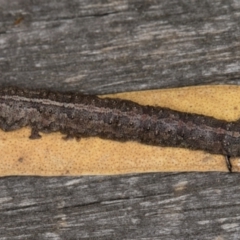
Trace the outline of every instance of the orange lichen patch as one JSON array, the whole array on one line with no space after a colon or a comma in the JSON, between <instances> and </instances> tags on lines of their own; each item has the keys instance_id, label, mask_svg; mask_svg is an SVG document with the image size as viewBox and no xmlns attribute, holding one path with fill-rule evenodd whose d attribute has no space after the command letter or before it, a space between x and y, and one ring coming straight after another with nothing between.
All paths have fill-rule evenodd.
<instances>
[{"instance_id":1,"label":"orange lichen patch","mask_svg":"<svg viewBox=\"0 0 240 240\"><path fill-rule=\"evenodd\" d=\"M149 146L133 142L128 142L124 143L96 138L84 138L79 141L75 140L63 140L61 133L47 134L42 134L42 139L32 140L29 139L30 131L29 127L20 130L6 133L0 130L0 151L1 153L0 176L13 175L34 175L49 176L72 175L118 174L142 172L179 171L227 171L227 169L224 157L220 155L214 155L200 151L192 151L187 149L173 148L168 148ZM240 116L240 87L234 86L203 86L201 87L194 87L163 90L156 90L108 95L108 97L115 97L133 100L141 104L167 107L181 111L203 114L230 121L237 120ZM232 159L233 171L240 171L240 159L236 158Z\"/></svg>"}]
</instances>

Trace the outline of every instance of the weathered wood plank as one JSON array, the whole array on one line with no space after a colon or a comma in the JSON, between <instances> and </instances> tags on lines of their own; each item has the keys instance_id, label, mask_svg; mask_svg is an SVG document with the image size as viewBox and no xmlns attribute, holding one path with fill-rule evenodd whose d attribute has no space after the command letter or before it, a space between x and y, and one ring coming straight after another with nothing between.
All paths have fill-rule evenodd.
<instances>
[{"instance_id":1,"label":"weathered wood plank","mask_svg":"<svg viewBox=\"0 0 240 240\"><path fill-rule=\"evenodd\" d=\"M238 84L240 75L239 51L240 33L239 27L240 17L240 5L238 1L225 1L215 0L211 1L185 0L139 1L89 1L58 1L51 4L47 0L42 0L34 3L27 1L10 1L0 0L0 16L1 20L0 29L1 36L0 47L0 69L1 75L0 82L18 85L61 89L65 88L90 93L108 93L143 89L184 86L190 85L229 83Z\"/></svg>"},{"instance_id":2,"label":"weathered wood plank","mask_svg":"<svg viewBox=\"0 0 240 240\"><path fill-rule=\"evenodd\" d=\"M0 179L0 199L1 203L0 226L0 239L12 240L17 239L148 239L234 239L239 233L239 198L238 183L240 179L240 175L220 173L207 173L201 174L195 173L167 174L159 173L157 174L146 174L102 177L98 176L74 178L64 177L60 178L12 177Z\"/></svg>"}]
</instances>

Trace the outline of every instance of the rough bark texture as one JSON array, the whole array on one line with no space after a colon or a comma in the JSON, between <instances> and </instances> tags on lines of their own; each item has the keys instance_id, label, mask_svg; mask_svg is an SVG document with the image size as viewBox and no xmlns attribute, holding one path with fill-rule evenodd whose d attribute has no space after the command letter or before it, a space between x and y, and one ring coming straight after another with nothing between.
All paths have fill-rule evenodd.
<instances>
[{"instance_id":1,"label":"rough bark texture","mask_svg":"<svg viewBox=\"0 0 240 240\"><path fill-rule=\"evenodd\" d=\"M65 89L96 94L154 88L173 87L206 84L238 84L240 76L240 26L240 2L236 0L224 0L200 1L196 0L128 1L88 1L72 0L50 1L42 0L37 2L17 0L13 1L0 0L0 83L21 86L29 86L61 90ZM0 179L0 239L139 239L239 239L239 175L215 173L190 173L168 174L160 173L119 176L40 178L34 177L9 177Z\"/></svg>"}]
</instances>

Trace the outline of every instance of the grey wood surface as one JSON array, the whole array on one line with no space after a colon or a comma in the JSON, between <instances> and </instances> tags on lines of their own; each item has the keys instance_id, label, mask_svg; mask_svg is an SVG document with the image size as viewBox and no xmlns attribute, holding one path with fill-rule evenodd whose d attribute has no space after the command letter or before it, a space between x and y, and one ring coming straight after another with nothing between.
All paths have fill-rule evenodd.
<instances>
[{"instance_id":1,"label":"grey wood surface","mask_svg":"<svg viewBox=\"0 0 240 240\"><path fill-rule=\"evenodd\" d=\"M187 0L164 0L158 1L150 0L108 1L68 0L53 1L43 0L35 2L28 0L0 0L0 70L1 74L0 83L6 83L16 85L50 88L75 90L88 93L107 93L154 88L175 87L192 85L228 83L238 84L240 76L240 4L238 0L213 0L209 1Z\"/></svg>"},{"instance_id":2,"label":"grey wood surface","mask_svg":"<svg viewBox=\"0 0 240 240\"><path fill-rule=\"evenodd\" d=\"M146 174L115 176L65 177L46 178L32 177L10 177L0 179L0 201L1 205L0 224L0 239L14 240L21 239L184 239L239 239L240 230L239 225L239 182L240 174L214 173L152 173Z\"/></svg>"},{"instance_id":3,"label":"grey wood surface","mask_svg":"<svg viewBox=\"0 0 240 240\"><path fill-rule=\"evenodd\" d=\"M204 84L239 84L240 72L240 0L213 0L209 1L187 0L165 0L87 1L74 0L46 1L0 0L0 84L49 88L61 90L65 89L97 94L146 89L185 86ZM239 185L240 175L221 173L150 173L146 174L111 176L58 177L51 178L31 177L8 177L0 179L0 239L8 240L17 239L240 239L239 226L240 213L239 206Z\"/></svg>"}]
</instances>

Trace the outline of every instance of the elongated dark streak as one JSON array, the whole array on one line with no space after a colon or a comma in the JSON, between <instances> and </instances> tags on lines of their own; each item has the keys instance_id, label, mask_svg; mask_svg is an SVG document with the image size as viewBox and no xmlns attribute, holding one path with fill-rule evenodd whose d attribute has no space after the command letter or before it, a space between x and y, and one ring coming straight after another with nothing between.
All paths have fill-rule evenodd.
<instances>
[{"instance_id":1,"label":"elongated dark streak","mask_svg":"<svg viewBox=\"0 0 240 240\"><path fill-rule=\"evenodd\" d=\"M149 106L143 106L131 101L118 99L101 99L96 96L82 95L78 93L64 93L41 90L32 90L9 87L4 87L0 89L0 128L5 131L15 130L29 125L32 129L31 139L40 138L39 132L49 133L59 131L69 137L74 137L78 138L83 137L97 136L106 139L111 139L121 141L137 141L146 144L160 146L179 147L205 151L214 154L221 154L227 156L240 156L240 125L239 121L233 122L229 122L201 115L180 112L165 108Z\"/></svg>"},{"instance_id":2,"label":"elongated dark streak","mask_svg":"<svg viewBox=\"0 0 240 240\"><path fill-rule=\"evenodd\" d=\"M229 172L231 173L232 171L232 165L230 160L230 156L225 156L226 164L227 167Z\"/></svg>"}]
</instances>

